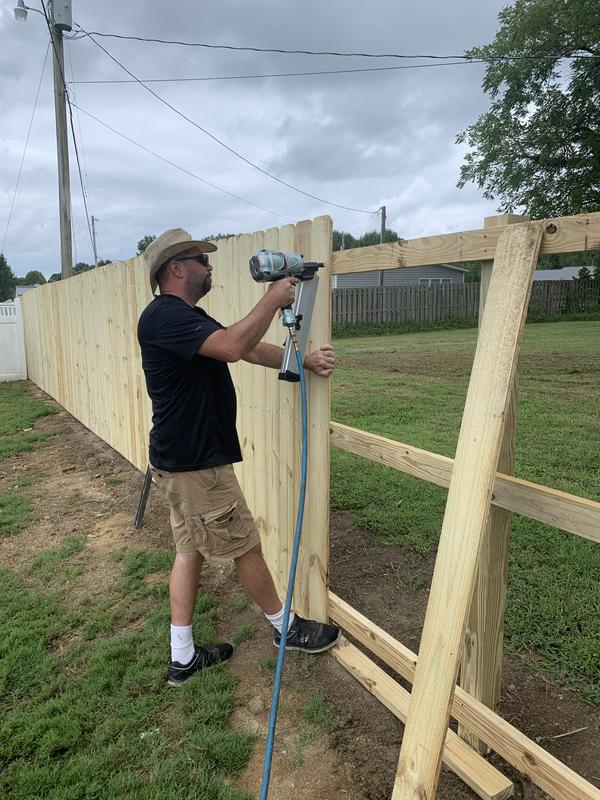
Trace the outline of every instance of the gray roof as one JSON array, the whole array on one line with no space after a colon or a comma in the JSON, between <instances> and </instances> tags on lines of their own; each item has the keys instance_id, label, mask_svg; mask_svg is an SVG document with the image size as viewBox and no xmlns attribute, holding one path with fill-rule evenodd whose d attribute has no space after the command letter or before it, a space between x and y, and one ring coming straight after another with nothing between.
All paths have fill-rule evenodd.
<instances>
[{"instance_id":1,"label":"gray roof","mask_svg":"<svg viewBox=\"0 0 600 800\"><path fill-rule=\"evenodd\" d=\"M534 280L538 281L553 280L570 280L577 277L581 267L577 266L573 267L565 267L558 269L539 269L534 272Z\"/></svg>"}]
</instances>

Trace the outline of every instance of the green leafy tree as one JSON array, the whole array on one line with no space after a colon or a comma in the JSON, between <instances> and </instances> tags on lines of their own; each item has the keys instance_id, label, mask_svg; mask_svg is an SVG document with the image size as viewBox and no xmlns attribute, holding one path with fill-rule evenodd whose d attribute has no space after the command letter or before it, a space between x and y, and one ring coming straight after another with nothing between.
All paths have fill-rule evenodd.
<instances>
[{"instance_id":1,"label":"green leafy tree","mask_svg":"<svg viewBox=\"0 0 600 800\"><path fill-rule=\"evenodd\" d=\"M583 266L578 272L577 278L581 281L586 282L591 281L592 277L592 274L590 270L587 266Z\"/></svg>"},{"instance_id":2,"label":"green leafy tree","mask_svg":"<svg viewBox=\"0 0 600 800\"><path fill-rule=\"evenodd\" d=\"M357 239L353 235L346 232L333 230L333 251L341 250L343 245L343 249L349 249L374 245L380 243L380 232L375 230L367 232ZM400 237L395 231L386 228L384 242L391 242L398 241Z\"/></svg>"},{"instance_id":3,"label":"green leafy tree","mask_svg":"<svg viewBox=\"0 0 600 800\"><path fill-rule=\"evenodd\" d=\"M61 273L53 273L48 280L48 283L59 281L63 278L62 277Z\"/></svg>"},{"instance_id":4,"label":"green leafy tree","mask_svg":"<svg viewBox=\"0 0 600 800\"><path fill-rule=\"evenodd\" d=\"M4 255L0 253L0 302L14 299L16 281L15 277Z\"/></svg>"},{"instance_id":5,"label":"green leafy tree","mask_svg":"<svg viewBox=\"0 0 600 800\"><path fill-rule=\"evenodd\" d=\"M470 57L488 59L482 87L492 100L489 110L456 138L459 143L467 143L470 149L461 168L459 187L471 181L483 189L485 198L499 200L499 211L512 212L521 207L531 217L538 218L588 212L600 208L600 17L597 0L517 0L499 13L500 26L493 43L468 51Z\"/></svg>"},{"instance_id":6,"label":"green leafy tree","mask_svg":"<svg viewBox=\"0 0 600 800\"><path fill-rule=\"evenodd\" d=\"M137 255L142 255L145 251L148 246L156 239L156 235L145 235L142 239L138 241L137 246Z\"/></svg>"},{"instance_id":7,"label":"green leafy tree","mask_svg":"<svg viewBox=\"0 0 600 800\"><path fill-rule=\"evenodd\" d=\"M26 285L30 286L35 284L42 285L46 283L46 279L44 275L38 270L30 270L22 279L22 285Z\"/></svg>"}]
</instances>

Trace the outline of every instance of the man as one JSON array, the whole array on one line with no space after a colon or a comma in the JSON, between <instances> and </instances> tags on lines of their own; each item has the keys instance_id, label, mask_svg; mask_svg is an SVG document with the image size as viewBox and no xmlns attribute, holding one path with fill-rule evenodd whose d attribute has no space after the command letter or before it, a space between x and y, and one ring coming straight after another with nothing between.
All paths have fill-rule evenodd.
<instances>
[{"instance_id":1,"label":"man","mask_svg":"<svg viewBox=\"0 0 600 800\"><path fill-rule=\"evenodd\" d=\"M144 251L153 293L160 287L160 292L142 313L137 327L148 391L153 405L153 427L150 433L149 458L155 482L170 505L176 555L170 579L171 633L171 661L168 673L168 685L179 686L199 669L229 660L234 649L226 642L210 649L195 646L192 635L192 618L203 560L234 561L240 582L262 609L274 629L274 645L280 644L284 610L261 552L259 534L231 466L242 459L236 428L236 396L227 363L242 360L267 367L280 368L283 348L261 342L276 312L292 302L297 278L282 279L271 284L265 294L245 318L226 328L195 305L211 289L213 272L207 254L217 249L211 242L195 240L184 229L171 229L162 234ZM338 627L308 620L291 613L285 648L315 653L329 649L341 635ZM330 344L305 356L304 367L325 378L333 372L334 358Z\"/></svg>"}]
</instances>

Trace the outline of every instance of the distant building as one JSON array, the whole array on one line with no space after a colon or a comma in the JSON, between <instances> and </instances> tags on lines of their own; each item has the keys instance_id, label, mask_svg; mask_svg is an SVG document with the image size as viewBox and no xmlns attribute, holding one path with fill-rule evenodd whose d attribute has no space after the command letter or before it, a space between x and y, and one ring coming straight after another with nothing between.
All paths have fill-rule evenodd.
<instances>
[{"instance_id":1,"label":"distant building","mask_svg":"<svg viewBox=\"0 0 600 800\"><path fill-rule=\"evenodd\" d=\"M17 286L15 287L16 291L15 297L18 298L23 296L26 292L39 286L39 284L33 284L35 285Z\"/></svg>"},{"instance_id":2,"label":"distant building","mask_svg":"<svg viewBox=\"0 0 600 800\"><path fill-rule=\"evenodd\" d=\"M570 280L578 278L578 274L582 267L574 266L576 267L565 267L558 269L539 269L534 272L534 281L561 280Z\"/></svg>"},{"instance_id":3,"label":"distant building","mask_svg":"<svg viewBox=\"0 0 600 800\"><path fill-rule=\"evenodd\" d=\"M466 270L461 268L446 264L440 264L422 267L398 268L383 270L383 286L418 285L426 286L457 283L464 283ZM368 271L364 272L337 275L333 276L333 288L362 288L380 286L380 271Z\"/></svg>"}]
</instances>

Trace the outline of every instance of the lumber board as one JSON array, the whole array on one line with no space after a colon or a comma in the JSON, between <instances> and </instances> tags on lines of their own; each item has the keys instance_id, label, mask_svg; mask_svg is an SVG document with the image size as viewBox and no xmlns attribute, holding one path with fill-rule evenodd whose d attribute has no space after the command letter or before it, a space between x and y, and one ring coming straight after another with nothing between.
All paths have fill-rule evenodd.
<instances>
[{"instance_id":1,"label":"lumber board","mask_svg":"<svg viewBox=\"0 0 600 800\"><path fill-rule=\"evenodd\" d=\"M499 239L508 227L498 227L443 234L359 248L337 251L332 254L332 274L344 274L376 270L405 268L445 263L490 260L494 258ZM600 250L600 211L589 214L538 221L543 230L540 255Z\"/></svg>"},{"instance_id":2,"label":"lumber board","mask_svg":"<svg viewBox=\"0 0 600 800\"><path fill-rule=\"evenodd\" d=\"M477 753L452 730L448 730L445 742L443 758L444 763L483 800L503 800L513 796L514 786L512 782ZM405 723L411 695L406 690L346 639L342 639L330 652L346 670L400 720Z\"/></svg>"},{"instance_id":3,"label":"lumber board","mask_svg":"<svg viewBox=\"0 0 600 800\"><path fill-rule=\"evenodd\" d=\"M475 584L463 640L463 649L460 668L460 686L493 710L497 710L501 690L507 579L511 522L510 511L491 504L479 552ZM515 373L506 407L497 468L497 472L514 475L515 458L518 378ZM479 320L481 326L493 267L493 261L482 261L481 266ZM505 215L485 218L484 225L486 229L527 221L526 217L515 215ZM486 753L486 745L464 726L459 726L459 735L480 753Z\"/></svg>"},{"instance_id":4,"label":"lumber board","mask_svg":"<svg viewBox=\"0 0 600 800\"><path fill-rule=\"evenodd\" d=\"M466 726L503 758L556 800L600 800L600 790L594 786L482 703L457 686L452 702L451 715L459 722ZM409 682L414 680L418 656L335 594L330 591L328 605L329 615L334 621Z\"/></svg>"},{"instance_id":5,"label":"lumber board","mask_svg":"<svg viewBox=\"0 0 600 800\"><path fill-rule=\"evenodd\" d=\"M497 506L525 516L593 541L600 542L600 503L555 489L500 473L496 473L491 502ZM446 488L449 486L454 462L451 458L424 450L336 422L331 422L331 443L339 448Z\"/></svg>"},{"instance_id":6,"label":"lumber board","mask_svg":"<svg viewBox=\"0 0 600 800\"><path fill-rule=\"evenodd\" d=\"M433 800L436 793L443 746L460 659L461 645L476 575L477 559L488 516L501 441L506 406L516 369L531 287L542 235L540 223L525 223L504 228L499 240L465 405L420 646L420 653L392 799L397 800Z\"/></svg>"}]
</instances>

